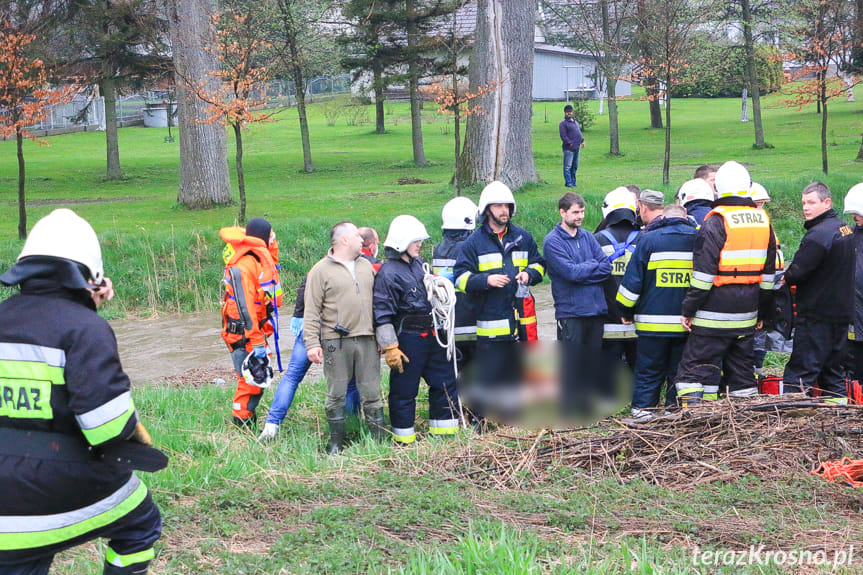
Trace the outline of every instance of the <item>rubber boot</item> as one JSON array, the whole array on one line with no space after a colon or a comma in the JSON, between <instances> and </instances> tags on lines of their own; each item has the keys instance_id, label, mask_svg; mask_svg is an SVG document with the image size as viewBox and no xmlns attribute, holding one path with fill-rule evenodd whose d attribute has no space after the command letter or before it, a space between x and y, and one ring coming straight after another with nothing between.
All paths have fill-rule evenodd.
<instances>
[{"instance_id":1,"label":"rubber boot","mask_svg":"<svg viewBox=\"0 0 863 575\"><path fill-rule=\"evenodd\" d=\"M103 575L146 575L148 572L149 561L145 561L128 566L120 567L114 565L106 562L103 569Z\"/></svg>"},{"instance_id":2,"label":"rubber boot","mask_svg":"<svg viewBox=\"0 0 863 575\"><path fill-rule=\"evenodd\" d=\"M257 427L256 423L257 421L256 414L253 413L251 417L247 418L240 418L236 416L233 416L233 423L241 429L248 430L257 433Z\"/></svg>"},{"instance_id":3,"label":"rubber boot","mask_svg":"<svg viewBox=\"0 0 863 575\"><path fill-rule=\"evenodd\" d=\"M329 412L327 418L330 431L330 436L326 450L328 455L335 455L341 452L344 444L346 432L346 422L345 417L341 414L335 417L331 417Z\"/></svg>"},{"instance_id":4,"label":"rubber boot","mask_svg":"<svg viewBox=\"0 0 863 575\"><path fill-rule=\"evenodd\" d=\"M372 439L379 442L383 442L390 436L385 424L383 408L367 409L366 418Z\"/></svg>"},{"instance_id":5,"label":"rubber boot","mask_svg":"<svg viewBox=\"0 0 863 575\"><path fill-rule=\"evenodd\" d=\"M704 386L698 383L690 383L685 382L681 383L676 383L677 396L678 404L684 408L703 401L704 391Z\"/></svg>"}]
</instances>

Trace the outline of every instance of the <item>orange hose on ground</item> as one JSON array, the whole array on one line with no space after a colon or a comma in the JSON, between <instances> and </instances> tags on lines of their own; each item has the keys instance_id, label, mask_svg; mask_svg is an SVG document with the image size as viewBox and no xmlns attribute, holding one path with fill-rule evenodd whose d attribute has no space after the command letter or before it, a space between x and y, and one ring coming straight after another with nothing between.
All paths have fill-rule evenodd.
<instances>
[{"instance_id":1,"label":"orange hose on ground","mask_svg":"<svg viewBox=\"0 0 863 575\"><path fill-rule=\"evenodd\" d=\"M863 487L863 459L852 460L846 457L839 461L831 461L821 462L817 468L812 473L828 481L839 482L843 482L853 487Z\"/></svg>"}]
</instances>

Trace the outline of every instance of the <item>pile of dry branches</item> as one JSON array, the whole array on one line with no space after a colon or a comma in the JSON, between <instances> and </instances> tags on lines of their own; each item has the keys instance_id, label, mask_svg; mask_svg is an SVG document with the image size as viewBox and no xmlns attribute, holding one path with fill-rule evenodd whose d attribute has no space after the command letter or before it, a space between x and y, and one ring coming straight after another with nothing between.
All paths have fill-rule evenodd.
<instances>
[{"instance_id":1,"label":"pile of dry branches","mask_svg":"<svg viewBox=\"0 0 863 575\"><path fill-rule=\"evenodd\" d=\"M790 472L807 473L821 461L840 458L843 454L863 458L863 406L835 406L800 396L764 397L708 402L643 423L622 419L607 419L592 427L557 431L543 430L522 435L500 430L471 445L460 453L428 461L436 471L446 470L450 476L504 488L531 481L542 481L552 470L561 466L576 468L587 476L614 476L622 483L637 478L664 487L688 489L714 481L732 481L744 475L753 474L763 478L775 478Z\"/></svg>"}]
</instances>

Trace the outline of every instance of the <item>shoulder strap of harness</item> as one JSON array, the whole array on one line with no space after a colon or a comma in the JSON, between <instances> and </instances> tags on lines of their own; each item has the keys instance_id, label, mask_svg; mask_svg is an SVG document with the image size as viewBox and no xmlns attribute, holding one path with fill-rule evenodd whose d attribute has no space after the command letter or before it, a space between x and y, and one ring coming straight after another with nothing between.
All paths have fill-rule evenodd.
<instances>
[{"instance_id":1,"label":"shoulder strap of harness","mask_svg":"<svg viewBox=\"0 0 863 575\"><path fill-rule=\"evenodd\" d=\"M639 230L632 230L623 242L618 242L611 231L606 228L598 233L610 241L614 250L612 254L608 256L608 261L611 263L628 251L630 252L634 251L633 243L639 232Z\"/></svg>"}]
</instances>

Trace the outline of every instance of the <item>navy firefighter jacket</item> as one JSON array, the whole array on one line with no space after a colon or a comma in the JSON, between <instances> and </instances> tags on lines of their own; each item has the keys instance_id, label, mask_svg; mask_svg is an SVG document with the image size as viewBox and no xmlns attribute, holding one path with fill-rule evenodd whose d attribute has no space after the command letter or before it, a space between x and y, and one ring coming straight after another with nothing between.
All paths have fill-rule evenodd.
<instances>
[{"instance_id":1,"label":"navy firefighter jacket","mask_svg":"<svg viewBox=\"0 0 863 575\"><path fill-rule=\"evenodd\" d=\"M520 271L526 271L530 278L529 285L535 285L541 282L545 272L543 259L531 234L521 227L510 224L501 239L492 230L486 220L462 245L456 260L454 271L456 288L473 296L477 320L477 338L490 338L506 340L518 339L518 319L516 315L516 293L518 286L514 278ZM502 288L491 288L488 284L488 277L494 274L507 275L512 281Z\"/></svg>"},{"instance_id":2,"label":"navy firefighter jacket","mask_svg":"<svg viewBox=\"0 0 863 575\"><path fill-rule=\"evenodd\" d=\"M424 316L428 318L428 325L431 325L431 307L423 282L424 274L422 258L412 258L409 263L405 261L393 250L387 248L386 253L387 257L375 277L373 298L374 322L375 326L391 323L398 334L401 330L403 319L408 316L416 318Z\"/></svg>"},{"instance_id":3,"label":"navy firefighter jacket","mask_svg":"<svg viewBox=\"0 0 863 575\"><path fill-rule=\"evenodd\" d=\"M638 336L685 337L687 333L681 323L681 313L682 303L691 280L692 266L692 257L697 231L695 223L689 218L663 218L653 230L642 234L623 277L616 298L618 307L623 317L634 321Z\"/></svg>"}]
</instances>

